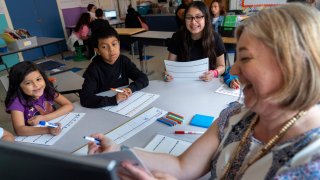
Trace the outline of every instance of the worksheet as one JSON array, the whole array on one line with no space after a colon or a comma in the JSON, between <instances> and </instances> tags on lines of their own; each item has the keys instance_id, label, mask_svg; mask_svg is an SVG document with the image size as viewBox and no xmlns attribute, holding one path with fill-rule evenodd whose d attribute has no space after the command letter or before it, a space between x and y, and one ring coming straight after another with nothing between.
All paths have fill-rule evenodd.
<instances>
[{"instance_id":1,"label":"worksheet","mask_svg":"<svg viewBox=\"0 0 320 180\"><path fill-rule=\"evenodd\" d=\"M166 70L174 79L187 80L199 80L199 77L209 70L209 60L208 58L204 58L199 60L186 62L180 62L176 61L164 60Z\"/></svg>"},{"instance_id":2,"label":"worksheet","mask_svg":"<svg viewBox=\"0 0 320 180\"><path fill-rule=\"evenodd\" d=\"M37 144L48 145L52 145L65 135L75 124L81 120L85 114L86 113L69 113L65 115L64 115L50 121L48 122L53 123L60 123L61 125L62 130L60 134L56 136L54 136L50 134L37 135L31 136L16 136L15 139L16 142L32 143ZM37 127L40 127L38 124Z\"/></svg>"},{"instance_id":3,"label":"worksheet","mask_svg":"<svg viewBox=\"0 0 320 180\"><path fill-rule=\"evenodd\" d=\"M214 92L223 94L227 95L239 97L240 95L240 89L242 88L234 89L227 86L229 85L223 84Z\"/></svg>"},{"instance_id":4,"label":"worksheet","mask_svg":"<svg viewBox=\"0 0 320 180\"><path fill-rule=\"evenodd\" d=\"M162 135L157 134L148 144L144 149L148 151L154 152L167 153L172 155L177 156L183 153L192 143L190 142L185 141Z\"/></svg>"},{"instance_id":5,"label":"worksheet","mask_svg":"<svg viewBox=\"0 0 320 180\"><path fill-rule=\"evenodd\" d=\"M150 104L154 101L160 96L156 94L154 94L138 91L137 91L131 95L128 99L119 103L118 105L114 106L107 106L103 108L102 109L116 113L122 115L129 117L132 117Z\"/></svg>"},{"instance_id":6,"label":"worksheet","mask_svg":"<svg viewBox=\"0 0 320 180\"><path fill-rule=\"evenodd\" d=\"M167 114L167 111L162 110L158 108L153 107L140 115L125 123L119 127L104 135L107 137L113 140L115 143L120 144L125 141L127 140L147 127L153 123L159 118ZM81 155L86 155L88 150L87 144L81 148L75 151L74 154Z\"/></svg>"}]
</instances>

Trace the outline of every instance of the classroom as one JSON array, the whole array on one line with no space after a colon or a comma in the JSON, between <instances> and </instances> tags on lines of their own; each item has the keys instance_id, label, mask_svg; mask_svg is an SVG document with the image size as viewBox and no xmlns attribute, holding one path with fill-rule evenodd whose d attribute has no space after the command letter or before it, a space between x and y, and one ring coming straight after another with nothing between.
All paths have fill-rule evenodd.
<instances>
[{"instance_id":1,"label":"classroom","mask_svg":"<svg viewBox=\"0 0 320 180\"><path fill-rule=\"evenodd\" d=\"M36 1L0 0L0 175L6 179L77 179L281 179L319 179L320 175L316 167L320 167L320 124L317 120L320 116L320 82L318 78L320 71L320 42L315 41L320 33L320 0L76 0Z\"/></svg>"}]
</instances>

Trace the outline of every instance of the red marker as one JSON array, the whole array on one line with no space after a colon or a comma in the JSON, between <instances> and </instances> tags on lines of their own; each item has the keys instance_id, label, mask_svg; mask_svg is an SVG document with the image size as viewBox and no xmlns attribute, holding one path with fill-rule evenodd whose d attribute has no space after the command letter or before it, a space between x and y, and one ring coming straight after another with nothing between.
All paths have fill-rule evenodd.
<instances>
[{"instance_id":1,"label":"red marker","mask_svg":"<svg viewBox=\"0 0 320 180\"><path fill-rule=\"evenodd\" d=\"M173 133L178 134L202 134L205 132L188 131L176 131Z\"/></svg>"}]
</instances>

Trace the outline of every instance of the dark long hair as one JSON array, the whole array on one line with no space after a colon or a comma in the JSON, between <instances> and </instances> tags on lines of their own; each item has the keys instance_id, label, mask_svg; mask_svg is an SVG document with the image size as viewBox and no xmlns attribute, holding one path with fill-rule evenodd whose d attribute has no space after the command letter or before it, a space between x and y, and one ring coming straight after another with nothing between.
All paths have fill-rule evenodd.
<instances>
[{"instance_id":1,"label":"dark long hair","mask_svg":"<svg viewBox=\"0 0 320 180\"><path fill-rule=\"evenodd\" d=\"M214 16L211 10L212 6L213 3L216 2L218 3L219 7L219 12L220 16L224 16L226 12L222 3L222 0L213 0L210 5L209 8L210 14L213 18Z\"/></svg>"},{"instance_id":2,"label":"dark long hair","mask_svg":"<svg viewBox=\"0 0 320 180\"><path fill-rule=\"evenodd\" d=\"M216 67L216 63L215 44L215 40L213 32L213 28L211 24L211 16L208 8L203 2L199 1L194 1L196 2L191 3L186 10L184 16L184 20L186 16L186 15L190 8L195 8L200 10L203 14L205 21L205 26L202 32L202 40L203 54L207 56L209 59L209 68L212 69ZM184 25L181 30L182 32L183 43L182 52L181 58L184 59L189 60L190 58L190 48L192 47L192 43L191 34L187 28L185 22Z\"/></svg>"},{"instance_id":3,"label":"dark long hair","mask_svg":"<svg viewBox=\"0 0 320 180\"><path fill-rule=\"evenodd\" d=\"M88 12L84 12L86 13L82 13L77 23L75 28L75 32L78 32L81 28L83 25L89 25L90 23L91 16L90 15Z\"/></svg>"},{"instance_id":4,"label":"dark long hair","mask_svg":"<svg viewBox=\"0 0 320 180\"><path fill-rule=\"evenodd\" d=\"M26 95L23 91L20 86L21 83L29 73L36 71L38 71L42 76L46 84L44 91L45 98L50 101L54 99L56 96L57 91L56 90L53 85L48 79L46 75L35 63L28 61L24 61L19 63L12 67L9 73L9 86L5 102L6 107L8 107L14 98L18 97L21 103L22 103L27 106L30 106L33 99L33 97Z\"/></svg>"}]
</instances>

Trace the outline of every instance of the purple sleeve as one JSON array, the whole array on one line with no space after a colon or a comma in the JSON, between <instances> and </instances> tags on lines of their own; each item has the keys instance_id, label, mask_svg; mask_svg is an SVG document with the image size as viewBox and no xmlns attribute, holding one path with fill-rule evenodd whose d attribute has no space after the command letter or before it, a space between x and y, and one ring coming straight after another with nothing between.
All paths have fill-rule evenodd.
<instances>
[{"instance_id":1,"label":"purple sleeve","mask_svg":"<svg viewBox=\"0 0 320 180\"><path fill-rule=\"evenodd\" d=\"M24 108L25 109L21 102L20 102L19 98L15 98L10 105L6 108L6 112L9 113L13 110L15 110L19 111L24 112Z\"/></svg>"}]
</instances>

